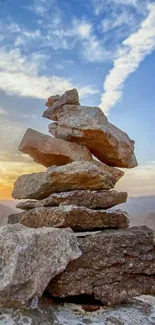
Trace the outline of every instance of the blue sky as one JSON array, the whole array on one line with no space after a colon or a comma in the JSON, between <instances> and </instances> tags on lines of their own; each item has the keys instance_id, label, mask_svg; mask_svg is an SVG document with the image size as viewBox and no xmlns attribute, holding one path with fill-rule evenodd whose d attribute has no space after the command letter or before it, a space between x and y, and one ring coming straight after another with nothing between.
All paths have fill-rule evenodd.
<instances>
[{"instance_id":1,"label":"blue sky","mask_svg":"<svg viewBox=\"0 0 155 325\"><path fill-rule=\"evenodd\" d=\"M48 134L48 121L41 118L46 98L53 94L62 93L69 88L77 87L80 93L81 103L94 106L100 106L111 122L125 131L136 141L136 153L139 164L138 168L126 172L126 176L119 183L118 188L128 190L130 195L146 195L155 194L154 182L155 172L155 152L154 148L155 130L155 111L154 107L155 97L155 1L142 0L32 0L0 0L0 149L0 197L7 197L14 180L20 173L39 170L39 166L32 164L30 159L17 152L17 147L26 129L32 127Z\"/></svg>"}]
</instances>

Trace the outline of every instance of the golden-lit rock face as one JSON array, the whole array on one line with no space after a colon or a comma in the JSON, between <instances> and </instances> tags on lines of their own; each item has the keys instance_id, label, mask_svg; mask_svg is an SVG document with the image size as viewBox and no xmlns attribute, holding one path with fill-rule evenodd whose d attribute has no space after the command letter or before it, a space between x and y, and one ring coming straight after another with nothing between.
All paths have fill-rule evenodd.
<instances>
[{"instance_id":1,"label":"golden-lit rock face","mask_svg":"<svg viewBox=\"0 0 155 325\"><path fill-rule=\"evenodd\" d=\"M85 147L65 140L52 137L41 133L35 130L31 129L27 129L27 130L19 146L18 150L25 154L27 154L34 159L35 162L47 167L54 165L60 166L75 161L88 161L92 159L92 156L89 150Z\"/></svg>"},{"instance_id":2,"label":"golden-lit rock face","mask_svg":"<svg viewBox=\"0 0 155 325\"><path fill-rule=\"evenodd\" d=\"M58 101L48 108L43 115L45 117L57 122L49 125L49 129L50 133L56 137L60 138L80 144L86 146L91 152L95 156L102 162L108 165L125 168L132 168L137 166L137 161L134 152L134 141L130 139L128 135L124 132L109 122L107 118L104 114L99 107L93 107L76 105L72 105L66 104L58 108L54 106L60 101Z\"/></svg>"},{"instance_id":3,"label":"golden-lit rock face","mask_svg":"<svg viewBox=\"0 0 155 325\"><path fill-rule=\"evenodd\" d=\"M14 199L43 199L47 197L51 194L57 192L69 191L74 190L108 190L112 189L115 185L116 181L108 172L102 170L92 162L81 161L77 161L63 166L53 166L48 168L45 172L39 173L35 173L28 175L23 175L18 178L15 183L12 195Z\"/></svg>"}]
</instances>

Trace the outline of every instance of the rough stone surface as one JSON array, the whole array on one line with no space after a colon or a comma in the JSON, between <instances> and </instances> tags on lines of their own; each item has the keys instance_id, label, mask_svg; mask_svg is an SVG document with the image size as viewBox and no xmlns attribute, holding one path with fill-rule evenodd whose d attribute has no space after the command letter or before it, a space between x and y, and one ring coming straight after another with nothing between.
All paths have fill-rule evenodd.
<instances>
[{"instance_id":1,"label":"rough stone surface","mask_svg":"<svg viewBox=\"0 0 155 325\"><path fill-rule=\"evenodd\" d=\"M18 150L24 153L29 155L35 162L41 164L46 167L54 165L59 165L57 166L64 165L70 163L74 161L91 161L104 171L106 171L112 175L117 181L124 175L124 172L119 169L109 166L96 160L92 158L91 152L84 146L68 141L43 134L33 129L27 129L27 130L19 146Z\"/></svg>"},{"instance_id":2,"label":"rough stone surface","mask_svg":"<svg viewBox=\"0 0 155 325\"><path fill-rule=\"evenodd\" d=\"M55 96L51 96L47 99L47 103L46 101L45 106L49 107L53 105L55 102L59 100L61 96L59 95L53 95Z\"/></svg>"},{"instance_id":3,"label":"rough stone surface","mask_svg":"<svg viewBox=\"0 0 155 325\"><path fill-rule=\"evenodd\" d=\"M20 223L28 227L34 228L47 227L53 227L64 228L69 227L76 231L90 230L108 228L127 228L129 224L128 216L126 212L119 210L93 210L83 207L79 207L72 205L64 205L57 207L45 207L37 208L22 212L22 213L18 214L19 222ZM8 218L8 223L16 223L18 218L13 216Z\"/></svg>"},{"instance_id":4,"label":"rough stone surface","mask_svg":"<svg viewBox=\"0 0 155 325\"><path fill-rule=\"evenodd\" d=\"M57 100L56 101L57 97L53 98L53 96L52 95L50 100L49 98L45 106L49 106L50 105L50 107L46 109L44 113L43 112L43 117L47 117L46 118L55 120L56 119L56 115L63 106L67 104L72 105L72 104L79 105L79 97L78 93L76 89L72 89L67 91ZM53 101L52 105L51 107L50 102Z\"/></svg>"},{"instance_id":5,"label":"rough stone surface","mask_svg":"<svg viewBox=\"0 0 155 325\"><path fill-rule=\"evenodd\" d=\"M107 308L99 305L97 311L91 312L85 312L85 306L72 304L56 305L50 300L41 299L37 308L33 310L31 309L18 310L14 309L0 309L0 325L41 325L87 325L85 324L94 325L155 325L155 298L151 296L143 296L138 299L130 299L127 303L120 306L116 306L112 308Z\"/></svg>"},{"instance_id":6,"label":"rough stone surface","mask_svg":"<svg viewBox=\"0 0 155 325\"><path fill-rule=\"evenodd\" d=\"M32 299L41 296L46 288L50 280L65 269L68 263L72 260L79 257L81 253L78 247L77 241L74 234L71 229L61 229L51 228L33 229L27 228L22 225L17 224L15 225L7 225L0 228L0 301L0 305L11 307L17 304L26 304Z\"/></svg>"},{"instance_id":7,"label":"rough stone surface","mask_svg":"<svg viewBox=\"0 0 155 325\"><path fill-rule=\"evenodd\" d=\"M36 201L31 201L31 200L17 204L17 208L24 210L27 210L39 207L53 206L66 205L73 205L86 207L90 209L100 208L107 209L119 204L124 203L126 202L127 198L127 193L125 192L118 192L114 190L108 191L100 191L80 190L76 190L74 191L64 192L51 194L48 198L42 200Z\"/></svg>"},{"instance_id":8,"label":"rough stone surface","mask_svg":"<svg viewBox=\"0 0 155 325\"><path fill-rule=\"evenodd\" d=\"M64 272L51 281L48 287L48 291L54 296L61 297L84 294L91 295L93 294L95 298L101 300L104 304L111 305L118 304L126 300L127 298L137 296L143 294L155 294L155 245L152 231L146 226L129 228L124 230L108 231L101 232L95 235L78 238L79 243L83 254L79 259L70 263Z\"/></svg>"},{"instance_id":9,"label":"rough stone surface","mask_svg":"<svg viewBox=\"0 0 155 325\"><path fill-rule=\"evenodd\" d=\"M12 195L14 199L28 199L26 198L35 199L42 199L47 197L51 194L57 192L69 191L74 190L86 190L108 190L114 187L116 180L108 173L103 171L92 162L78 161L67 165L58 167L54 166L50 167L44 172L23 175L19 177L16 181L14 185L14 189Z\"/></svg>"},{"instance_id":10,"label":"rough stone surface","mask_svg":"<svg viewBox=\"0 0 155 325\"><path fill-rule=\"evenodd\" d=\"M52 119L58 122L50 124L49 129L50 133L56 137L75 142L79 144L85 145L99 160L108 165L119 167L131 168L137 166L137 162L134 153L134 141L129 138L127 134L108 122L107 118L99 107L91 107L76 105L66 105L60 108L59 111L52 108L49 115L44 116Z\"/></svg>"},{"instance_id":11,"label":"rough stone surface","mask_svg":"<svg viewBox=\"0 0 155 325\"><path fill-rule=\"evenodd\" d=\"M111 174L113 178L117 181L119 181L122 176L123 178L124 173L123 171L117 168L109 166L95 159L93 159L93 163L97 165L100 169L101 167L101 170L105 171Z\"/></svg>"},{"instance_id":12,"label":"rough stone surface","mask_svg":"<svg viewBox=\"0 0 155 325\"><path fill-rule=\"evenodd\" d=\"M19 146L18 150L26 154L33 158L35 162L41 164L46 167L54 165L59 165L57 166L64 165L70 163L74 161L88 161L92 159L92 156L90 152L86 147L64 140L52 137L41 133L37 131L32 129L28 129L25 134Z\"/></svg>"}]
</instances>

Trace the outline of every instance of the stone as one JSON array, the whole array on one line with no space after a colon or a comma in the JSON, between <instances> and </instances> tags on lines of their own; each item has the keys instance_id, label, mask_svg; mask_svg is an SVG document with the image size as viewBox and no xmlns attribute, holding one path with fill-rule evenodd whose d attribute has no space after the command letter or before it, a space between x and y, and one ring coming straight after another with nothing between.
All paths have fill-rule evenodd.
<instances>
[{"instance_id":1,"label":"stone","mask_svg":"<svg viewBox=\"0 0 155 325\"><path fill-rule=\"evenodd\" d=\"M113 178L115 178L117 182L121 179L120 178L124 175L124 172L121 170L117 168L109 166L95 159L93 159L93 163L95 164L104 171L106 171L111 174Z\"/></svg>"},{"instance_id":2,"label":"stone","mask_svg":"<svg viewBox=\"0 0 155 325\"><path fill-rule=\"evenodd\" d=\"M28 309L15 309L0 308L0 325L41 325L108 325L154 325L155 315L155 298L151 296L145 296L145 300L143 302L140 298L138 299L131 299L124 304L120 306L114 306L113 308L109 308L102 306L98 306L98 311L89 312L85 312L86 305L68 304L55 304L53 300L48 298L42 297L39 301L38 306L35 310L30 308ZM90 308L94 307L91 304Z\"/></svg>"},{"instance_id":3,"label":"stone","mask_svg":"<svg viewBox=\"0 0 155 325\"><path fill-rule=\"evenodd\" d=\"M47 197L51 194L57 192L69 191L74 190L108 190L113 188L116 182L116 180L107 172L103 171L92 162L81 161L77 161L63 166L54 166L50 167L44 172L23 175L18 178L15 183L12 195L13 199L43 199Z\"/></svg>"},{"instance_id":4,"label":"stone","mask_svg":"<svg viewBox=\"0 0 155 325\"><path fill-rule=\"evenodd\" d=\"M95 156L102 162L108 165L113 166L127 168L132 168L137 166L137 161L134 152L134 141L129 138L127 134L109 122L107 118L99 107L92 107L76 105L65 105L58 110L55 110L53 106L49 108L50 112L49 116L48 114L43 115L58 122L49 125L49 132L56 137L60 138L80 144L86 146L91 152Z\"/></svg>"},{"instance_id":5,"label":"stone","mask_svg":"<svg viewBox=\"0 0 155 325\"><path fill-rule=\"evenodd\" d=\"M106 305L113 305L125 302L127 298L134 297L143 294L155 294L155 243L153 231L145 226L140 226L126 229L116 230L109 230L93 235L82 237L78 237L78 241L82 252L82 256L68 265L65 271L52 280L47 289L52 296L59 297L76 296L85 294L88 295L93 295L95 299L99 300Z\"/></svg>"},{"instance_id":6,"label":"stone","mask_svg":"<svg viewBox=\"0 0 155 325\"><path fill-rule=\"evenodd\" d=\"M34 229L28 228L20 224L15 225L7 225L0 228L0 306L8 307L25 304L29 303L32 299L36 299L42 295L51 279L64 270L70 261L77 258L82 254L78 246L77 241L75 236L71 229L64 229L48 228Z\"/></svg>"},{"instance_id":7,"label":"stone","mask_svg":"<svg viewBox=\"0 0 155 325\"><path fill-rule=\"evenodd\" d=\"M24 210L27 210L39 207L57 206L62 205L73 205L86 207L90 209L100 208L105 209L107 209L119 204L124 203L126 202L127 198L127 193L125 192L118 192L114 190L108 191L100 191L80 190L77 190L73 191L57 193L54 193L45 199L37 201L33 201L29 200L30 201L21 202L17 204L17 208Z\"/></svg>"},{"instance_id":8,"label":"stone","mask_svg":"<svg viewBox=\"0 0 155 325\"><path fill-rule=\"evenodd\" d=\"M72 105L72 104L77 105L79 105L79 97L78 93L76 89L72 89L67 91L59 98L59 99L55 101L55 98L51 97L50 96L51 100L49 98L46 104L46 106L48 106L50 105L50 101L53 101L52 106L49 107L44 111L43 116L44 117L55 120L57 112L59 112L59 111L63 106L67 104ZM55 115L54 117L54 113L55 111Z\"/></svg>"},{"instance_id":9,"label":"stone","mask_svg":"<svg viewBox=\"0 0 155 325\"><path fill-rule=\"evenodd\" d=\"M18 216L14 215L8 218L8 223L16 223L17 221L27 227L36 228L47 227L51 227L64 228L69 227L75 231L81 231L94 230L108 228L127 228L129 224L128 214L124 211L111 209L109 210L93 210L83 207L79 207L72 205L64 205L57 207L44 207L32 209L18 214Z\"/></svg>"},{"instance_id":10,"label":"stone","mask_svg":"<svg viewBox=\"0 0 155 325\"><path fill-rule=\"evenodd\" d=\"M92 156L90 152L86 147L64 140L52 137L41 133L37 131L32 129L28 129L25 134L19 146L18 150L28 155L33 158L35 162L47 167L54 165L59 165L57 166L64 165L70 163L74 161L88 161L92 159Z\"/></svg>"},{"instance_id":11,"label":"stone","mask_svg":"<svg viewBox=\"0 0 155 325\"><path fill-rule=\"evenodd\" d=\"M51 96L47 99L47 103L46 101L45 106L49 107L53 105L55 102L59 100L61 96L59 95L53 95L55 96Z\"/></svg>"},{"instance_id":12,"label":"stone","mask_svg":"<svg viewBox=\"0 0 155 325\"><path fill-rule=\"evenodd\" d=\"M12 213L12 214L8 216L8 218L7 223L10 224L15 224L20 222L20 214L22 213Z\"/></svg>"}]
</instances>

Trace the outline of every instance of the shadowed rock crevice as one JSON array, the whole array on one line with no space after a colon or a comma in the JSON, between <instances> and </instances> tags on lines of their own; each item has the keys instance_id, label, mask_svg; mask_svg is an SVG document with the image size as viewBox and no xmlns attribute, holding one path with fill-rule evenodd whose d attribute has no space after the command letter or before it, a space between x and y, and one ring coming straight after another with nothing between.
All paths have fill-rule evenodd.
<instances>
[{"instance_id":1,"label":"shadowed rock crevice","mask_svg":"<svg viewBox=\"0 0 155 325\"><path fill-rule=\"evenodd\" d=\"M43 295L43 296L47 297L46 296L51 299L55 302L59 304L70 303L77 305L83 305L96 306L103 306L103 303L99 300L95 299L94 295L93 294L91 295L82 294L77 296L68 296L64 298L57 297L53 296L50 295L46 289Z\"/></svg>"}]
</instances>

